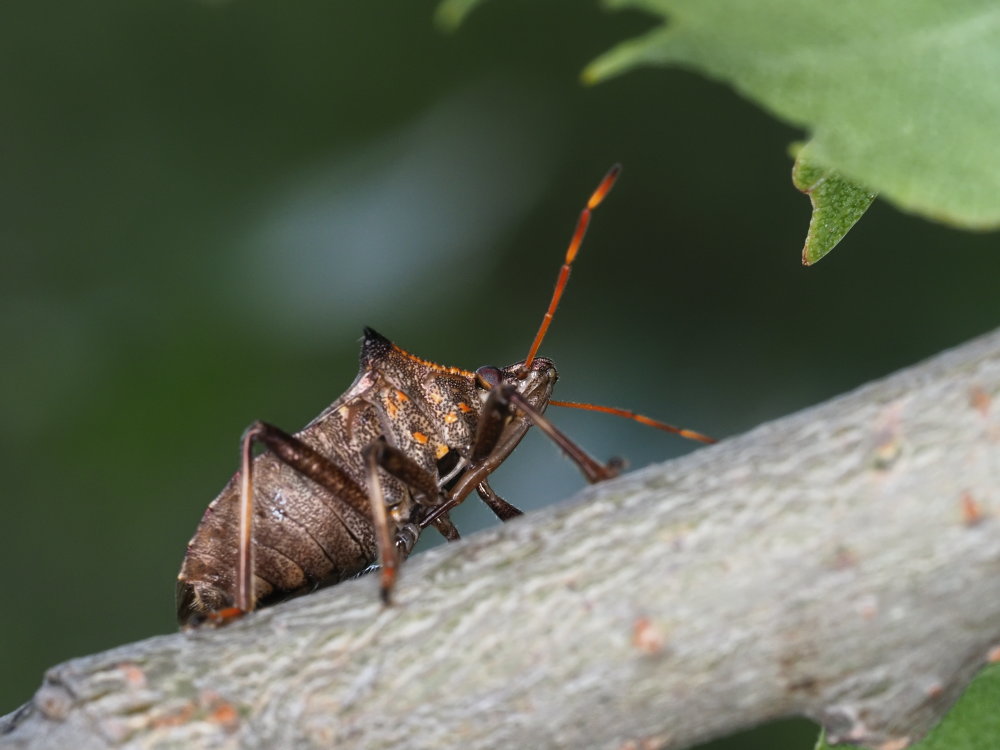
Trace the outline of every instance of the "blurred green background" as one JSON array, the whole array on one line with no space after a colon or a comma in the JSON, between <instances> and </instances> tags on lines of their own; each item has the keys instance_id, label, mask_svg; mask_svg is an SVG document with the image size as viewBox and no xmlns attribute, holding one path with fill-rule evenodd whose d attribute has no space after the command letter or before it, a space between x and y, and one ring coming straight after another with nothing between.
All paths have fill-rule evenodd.
<instances>
[{"instance_id":1,"label":"blurred green background","mask_svg":"<svg viewBox=\"0 0 1000 750\"><path fill-rule=\"evenodd\" d=\"M296 430L342 392L354 377L361 326L370 325L419 356L465 367L508 364L525 356L581 204L611 162L624 163L624 176L597 216L544 351L561 369L559 397L628 407L722 437L832 396L993 328L1000 317L996 235L971 235L928 224L878 202L835 253L812 269L798 265L810 204L790 186L787 143L801 136L719 85L677 70L643 70L590 89L578 84L579 70L600 52L653 24L637 12L609 14L578 0L488 3L454 36L435 30L432 1L170 2L127 0L53 4L18 0L0 7L0 212L1 454L4 481L1 567L6 583L0 618L0 714L28 699L48 665L174 629L173 585L184 548L208 502L236 468L239 433L256 417ZM583 482L552 446L532 434L493 482L502 495L528 510L570 496ZM558 423L599 456L624 455L637 467L691 450L695 445L607 416L559 411ZM730 741L730 747L811 747L813 730L803 721ZM463 532L494 523L489 513L470 503L454 516Z\"/></svg>"}]
</instances>

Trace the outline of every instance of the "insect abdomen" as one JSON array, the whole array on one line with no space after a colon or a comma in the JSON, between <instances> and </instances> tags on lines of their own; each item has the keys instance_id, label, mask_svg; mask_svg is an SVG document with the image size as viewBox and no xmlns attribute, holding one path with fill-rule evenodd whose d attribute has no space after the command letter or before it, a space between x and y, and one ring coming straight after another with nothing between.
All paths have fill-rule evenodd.
<instances>
[{"instance_id":1,"label":"insect abdomen","mask_svg":"<svg viewBox=\"0 0 1000 750\"><path fill-rule=\"evenodd\" d=\"M255 459L256 482L253 544L255 601L264 604L352 577L370 565L377 555L370 516L344 502L337 502L332 495L277 460L273 455L265 454ZM239 477L235 475L205 512L189 545L178 579L177 592L177 612L179 621L184 624L198 620L201 616L233 606L234 578L238 552Z\"/></svg>"}]
</instances>

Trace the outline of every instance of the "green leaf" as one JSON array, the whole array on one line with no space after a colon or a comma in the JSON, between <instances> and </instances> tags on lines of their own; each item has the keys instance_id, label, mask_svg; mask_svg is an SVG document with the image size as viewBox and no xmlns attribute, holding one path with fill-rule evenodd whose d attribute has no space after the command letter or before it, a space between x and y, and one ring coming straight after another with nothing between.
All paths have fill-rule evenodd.
<instances>
[{"instance_id":1,"label":"green leaf","mask_svg":"<svg viewBox=\"0 0 1000 750\"><path fill-rule=\"evenodd\" d=\"M1000 736L1000 664L993 664L980 672L945 718L920 742L910 746L907 750L996 750ZM840 747L846 750L859 750L855 745L841 745L831 746L826 743L825 733L821 733L815 750L835 750Z\"/></svg>"},{"instance_id":2,"label":"green leaf","mask_svg":"<svg viewBox=\"0 0 1000 750\"><path fill-rule=\"evenodd\" d=\"M606 0L609 7L638 7L670 21L642 37L621 44L595 61L584 72L585 80L600 81L642 64L671 64L694 68L727 83L787 121L812 131L811 158L856 183L865 185L903 209L965 228L986 229L1000 227L1000 4L992 0L841 0L829 2L786 0Z\"/></svg>"},{"instance_id":3,"label":"green leaf","mask_svg":"<svg viewBox=\"0 0 1000 750\"><path fill-rule=\"evenodd\" d=\"M825 730L821 728L820 733L815 746L813 750L831 750L831 746L828 745L826 741L826 735Z\"/></svg>"},{"instance_id":4,"label":"green leaf","mask_svg":"<svg viewBox=\"0 0 1000 750\"><path fill-rule=\"evenodd\" d=\"M794 147L793 151L797 151L796 159L792 172L792 179L795 187L809 196L813 209L806 240L802 254L803 265L812 265L834 248L870 206L876 195L862 186L850 182L834 171L813 161L810 145Z\"/></svg>"}]
</instances>

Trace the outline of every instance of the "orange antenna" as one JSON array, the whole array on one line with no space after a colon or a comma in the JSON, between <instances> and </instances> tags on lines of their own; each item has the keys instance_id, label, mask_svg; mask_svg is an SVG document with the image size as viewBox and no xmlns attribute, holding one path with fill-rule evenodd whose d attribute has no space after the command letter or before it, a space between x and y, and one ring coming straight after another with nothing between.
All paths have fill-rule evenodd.
<instances>
[{"instance_id":1,"label":"orange antenna","mask_svg":"<svg viewBox=\"0 0 1000 750\"><path fill-rule=\"evenodd\" d=\"M615 164L607 173L591 196L580 215L558 276L555 289L546 312L524 363L524 372L528 371L544 338L557 308L569 278L571 266L576 257L590 222L592 211L598 207L612 187L621 171L621 164Z\"/></svg>"},{"instance_id":2,"label":"orange antenna","mask_svg":"<svg viewBox=\"0 0 1000 750\"><path fill-rule=\"evenodd\" d=\"M661 430L679 435L685 438L711 444L716 443L716 439L691 430L676 427L631 411L610 407L586 403L550 400L549 404L553 406L565 407L606 413L630 419Z\"/></svg>"}]
</instances>

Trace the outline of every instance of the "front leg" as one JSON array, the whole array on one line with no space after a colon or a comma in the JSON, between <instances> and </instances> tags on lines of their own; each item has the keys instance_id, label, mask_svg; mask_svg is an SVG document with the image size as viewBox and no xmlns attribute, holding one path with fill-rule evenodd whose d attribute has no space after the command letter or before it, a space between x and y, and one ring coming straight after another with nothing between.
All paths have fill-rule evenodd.
<instances>
[{"instance_id":1,"label":"front leg","mask_svg":"<svg viewBox=\"0 0 1000 750\"><path fill-rule=\"evenodd\" d=\"M381 469L401 482L415 492L417 502L424 506L436 506L446 501L438 486L437 479L399 449L389 443L381 436L363 449L368 473L369 498L381 565L380 572L380 591L384 603L391 604L391 593L395 585L400 560L410 553L418 537L421 526L408 524L397 529L387 511L378 470ZM445 512L434 519L433 524L449 542L459 539L459 533Z\"/></svg>"},{"instance_id":2,"label":"front leg","mask_svg":"<svg viewBox=\"0 0 1000 750\"><path fill-rule=\"evenodd\" d=\"M488 480L483 480L476 488L478 495L500 520L505 522L524 514L523 512L505 500L496 493L489 484Z\"/></svg>"},{"instance_id":3,"label":"front leg","mask_svg":"<svg viewBox=\"0 0 1000 750\"><path fill-rule=\"evenodd\" d=\"M458 505L476 488L480 496L503 521L520 514L519 510L500 498L487 486L481 489L488 477L502 462L513 448L512 439L503 435L511 416L520 413L549 437L577 466L589 482L594 483L616 477L625 465L618 459L613 459L606 464L597 461L536 410L512 384L492 385L483 407L472 449L470 465L452 490L448 500L435 508L420 522L421 528L434 524L436 520ZM520 437L514 437L514 445Z\"/></svg>"},{"instance_id":4,"label":"front leg","mask_svg":"<svg viewBox=\"0 0 1000 750\"><path fill-rule=\"evenodd\" d=\"M513 410L508 391L502 386L492 388L483 406L471 452L472 464L483 463L494 451L500 443L504 428L512 414ZM503 499L488 485L488 480L484 478L476 487L477 494L501 521L506 521L524 513Z\"/></svg>"}]
</instances>

